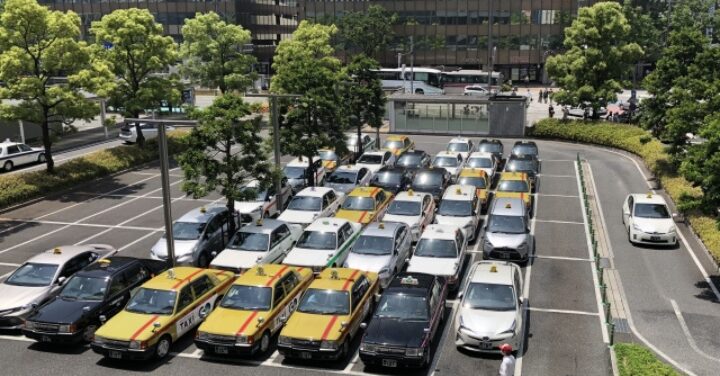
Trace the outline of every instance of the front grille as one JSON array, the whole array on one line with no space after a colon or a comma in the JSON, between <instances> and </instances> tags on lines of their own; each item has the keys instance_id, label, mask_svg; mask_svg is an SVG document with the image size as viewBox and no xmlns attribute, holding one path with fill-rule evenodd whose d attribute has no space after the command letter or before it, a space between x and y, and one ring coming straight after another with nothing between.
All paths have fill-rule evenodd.
<instances>
[{"instance_id":1,"label":"front grille","mask_svg":"<svg viewBox=\"0 0 720 376\"><path fill-rule=\"evenodd\" d=\"M643 241L655 243L667 243L670 241L665 239L660 239L644 238Z\"/></svg>"},{"instance_id":2,"label":"front grille","mask_svg":"<svg viewBox=\"0 0 720 376\"><path fill-rule=\"evenodd\" d=\"M383 347L378 347L377 350L378 353L393 354L404 354L405 352L405 348L401 348Z\"/></svg>"},{"instance_id":3,"label":"front grille","mask_svg":"<svg viewBox=\"0 0 720 376\"><path fill-rule=\"evenodd\" d=\"M215 342L213 343L228 344L233 344L233 346L236 342L236 337L234 336L221 335L209 334L208 337L208 341Z\"/></svg>"},{"instance_id":4,"label":"front grille","mask_svg":"<svg viewBox=\"0 0 720 376\"><path fill-rule=\"evenodd\" d=\"M319 349L321 344L321 341L304 340L298 339L292 339L291 342L292 346L297 348L315 350Z\"/></svg>"},{"instance_id":5,"label":"front grille","mask_svg":"<svg viewBox=\"0 0 720 376\"><path fill-rule=\"evenodd\" d=\"M106 347L110 348L123 349L128 349L129 347L129 341L123 341L106 339L102 341L102 344Z\"/></svg>"},{"instance_id":6,"label":"front grille","mask_svg":"<svg viewBox=\"0 0 720 376\"><path fill-rule=\"evenodd\" d=\"M515 249L507 248L496 248L491 251L490 256L491 258L504 259L513 259L520 258L520 254Z\"/></svg>"},{"instance_id":7,"label":"front grille","mask_svg":"<svg viewBox=\"0 0 720 376\"><path fill-rule=\"evenodd\" d=\"M41 332L53 333L57 333L59 329L59 324L39 323L39 322L34 324L34 327L36 331Z\"/></svg>"}]
</instances>

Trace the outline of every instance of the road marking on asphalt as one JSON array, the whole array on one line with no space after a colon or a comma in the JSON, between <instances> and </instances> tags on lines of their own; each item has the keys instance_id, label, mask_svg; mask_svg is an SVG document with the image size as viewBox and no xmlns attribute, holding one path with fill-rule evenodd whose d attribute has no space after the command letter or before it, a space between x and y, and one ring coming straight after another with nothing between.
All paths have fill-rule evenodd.
<instances>
[{"instance_id":1,"label":"road marking on asphalt","mask_svg":"<svg viewBox=\"0 0 720 376\"><path fill-rule=\"evenodd\" d=\"M553 309L534 307L527 307L526 309L527 311L538 312L550 313L569 314L577 315L592 316L602 316L596 312L592 312L575 310Z\"/></svg>"},{"instance_id":2,"label":"road marking on asphalt","mask_svg":"<svg viewBox=\"0 0 720 376\"><path fill-rule=\"evenodd\" d=\"M71 226L90 227L120 229L130 230L145 231L154 231L157 229L153 228L132 226L110 225L99 224L83 223L77 223L57 221L33 220L28 220L9 218L0 218L0 221L15 221L28 223L56 225Z\"/></svg>"},{"instance_id":3,"label":"road marking on asphalt","mask_svg":"<svg viewBox=\"0 0 720 376\"><path fill-rule=\"evenodd\" d=\"M573 199L578 197L578 195L567 195L555 194L537 193L536 196L550 197L567 198L573 198Z\"/></svg>"},{"instance_id":4,"label":"road marking on asphalt","mask_svg":"<svg viewBox=\"0 0 720 376\"><path fill-rule=\"evenodd\" d=\"M266 360L261 363L261 365L266 365L275 361L280 354L279 355L279 351L275 350Z\"/></svg>"},{"instance_id":5,"label":"road marking on asphalt","mask_svg":"<svg viewBox=\"0 0 720 376\"><path fill-rule=\"evenodd\" d=\"M157 173L147 172L134 171L130 171L131 174L149 176L153 176L157 175ZM170 174L167 176L171 177L175 177L184 178L184 176L182 175L176 175Z\"/></svg>"},{"instance_id":6,"label":"road marking on asphalt","mask_svg":"<svg viewBox=\"0 0 720 376\"><path fill-rule=\"evenodd\" d=\"M7 266L14 267L18 267L22 264L12 263L0 262L0 266Z\"/></svg>"},{"instance_id":7,"label":"road marking on asphalt","mask_svg":"<svg viewBox=\"0 0 720 376\"><path fill-rule=\"evenodd\" d=\"M141 241L157 233L161 232L163 231L155 231L150 233L149 233L133 241L118 249L117 248L117 252L120 252Z\"/></svg>"},{"instance_id":8,"label":"road marking on asphalt","mask_svg":"<svg viewBox=\"0 0 720 376\"><path fill-rule=\"evenodd\" d=\"M158 199L160 200L164 198L161 196L151 196L129 195L117 194L113 194L111 195L107 195L104 197L121 198L135 198L154 199ZM183 198L183 200L198 202L208 202L208 203L216 201L217 200L209 199L194 199L190 197L186 197L188 198Z\"/></svg>"},{"instance_id":9,"label":"road marking on asphalt","mask_svg":"<svg viewBox=\"0 0 720 376\"><path fill-rule=\"evenodd\" d=\"M676 316L680 324L686 338L691 347L699 354L708 359L716 362L720 362L720 359L710 356L700 349L689 330L689 329L675 300L669 299L672 306Z\"/></svg>"},{"instance_id":10,"label":"road marking on asphalt","mask_svg":"<svg viewBox=\"0 0 720 376\"><path fill-rule=\"evenodd\" d=\"M570 221L555 220L543 219L538 219L536 220L537 222L546 223L567 224L582 225L584 225L584 222Z\"/></svg>"},{"instance_id":11,"label":"road marking on asphalt","mask_svg":"<svg viewBox=\"0 0 720 376\"><path fill-rule=\"evenodd\" d=\"M35 342L34 340L24 336L25 335L19 335L15 336L9 335L0 335L0 339L13 341L20 342Z\"/></svg>"},{"instance_id":12,"label":"road marking on asphalt","mask_svg":"<svg viewBox=\"0 0 720 376\"><path fill-rule=\"evenodd\" d=\"M443 354L442 350L444 343L448 340L448 336L451 331L455 332L454 331L454 326L453 324L456 311L459 301L455 300L453 304L449 315L445 319L445 324L447 328L442 335L437 345L437 350L440 350L439 354L433 359L429 368L431 371L429 376L434 376L436 372L440 371L437 367ZM467 278L467 274L465 278Z\"/></svg>"},{"instance_id":13,"label":"road marking on asphalt","mask_svg":"<svg viewBox=\"0 0 720 376\"><path fill-rule=\"evenodd\" d=\"M576 160L570 159L542 159L542 162L573 162Z\"/></svg>"},{"instance_id":14,"label":"road marking on asphalt","mask_svg":"<svg viewBox=\"0 0 720 376\"><path fill-rule=\"evenodd\" d=\"M565 175L547 174L538 174L539 177L559 178L575 178L575 176L573 175Z\"/></svg>"},{"instance_id":15,"label":"road marking on asphalt","mask_svg":"<svg viewBox=\"0 0 720 376\"><path fill-rule=\"evenodd\" d=\"M533 258L538 259L562 260L569 261L578 261L587 262L592 261L594 260L583 258L570 257L560 256L542 256L534 255Z\"/></svg>"},{"instance_id":16,"label":"road marking on asphalt","mask_svg":"<svg viewBox=\"0 0 720 376\"><path fill-rule=\"evenodd\" d=\"M358 352L356 352L352 359L343 370L342 373L347 373L351 371L354 366L358 363L359 359L359 349Z\"/></svg>"}]
</instances>

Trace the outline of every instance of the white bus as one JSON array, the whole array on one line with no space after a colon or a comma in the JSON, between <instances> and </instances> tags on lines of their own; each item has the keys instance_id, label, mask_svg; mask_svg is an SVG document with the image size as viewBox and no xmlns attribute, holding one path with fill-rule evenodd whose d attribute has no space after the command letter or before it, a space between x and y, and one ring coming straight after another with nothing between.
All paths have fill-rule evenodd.
<instances>
[{"instance_id":1,"label":"white bus","mask_svg":"<svg viewBox=\"0 0 720 376\"><path fill-rule=\"evenodd\" d=\"M424 95L440 95L444 94L442 87L442 71L430 68L415 67L412 71L413 78L411 78L411 69L407 67L403 68L382 68L375 71L378 77L382 82L382 86L384 90L392 90L403 89L407 93L412 93Z\"/></svg>"},{"instance_id":2,"label":"white bus","mask_svg":"<svg viewBox=\"0 0 720 376\"><path fill-rule=\"evenodd\" d=\"M479 70L457 70L459 71L442 72L442 83L446 93L452 95L462 95L465 87L472 85L486 85L488 81L488 72ZM502 85L502 75L498 72L493 72L491 85L496 88Z\"/></svg>"}]
</instances>

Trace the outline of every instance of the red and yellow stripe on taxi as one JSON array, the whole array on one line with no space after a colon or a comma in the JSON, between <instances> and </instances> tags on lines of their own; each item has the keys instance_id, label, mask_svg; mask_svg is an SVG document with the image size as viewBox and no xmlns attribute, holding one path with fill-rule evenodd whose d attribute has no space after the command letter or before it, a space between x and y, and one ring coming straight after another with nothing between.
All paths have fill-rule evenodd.
<instances>
[{"instance_id":1,"label":"red and yellow stripe on taxi","mask_svg":"<svg viewBox=\"0 0 720 376\"><path fill-rule=\"evenodd\" d=\"M333 315L328 323L322 333L321 340L327 340L327 338L332 329L335 325L339 317L338 315ZM343 285L341 289L344 291L349 289L354 281L355 278L359 272L359 270L355 270L346 280Z\"/></svg>"}]
</instances>

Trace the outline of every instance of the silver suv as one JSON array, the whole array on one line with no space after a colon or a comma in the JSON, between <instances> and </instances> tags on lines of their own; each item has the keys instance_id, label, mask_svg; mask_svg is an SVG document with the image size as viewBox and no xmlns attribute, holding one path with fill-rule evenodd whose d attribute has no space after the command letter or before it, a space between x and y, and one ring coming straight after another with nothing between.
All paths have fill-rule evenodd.
<instances>
[{"instance_id":1,"label":"silver suv","mask_svg":"<svg viewBox=\"0 0 720 376\"><path fill-rule=\"evenodd\" d=\"M517 260L526 262L534 250L534 237L530 232L530 219L521 198L496 198L490 211L484 227L483 253L485 259Z\"/></svg>"}]
</instances>

